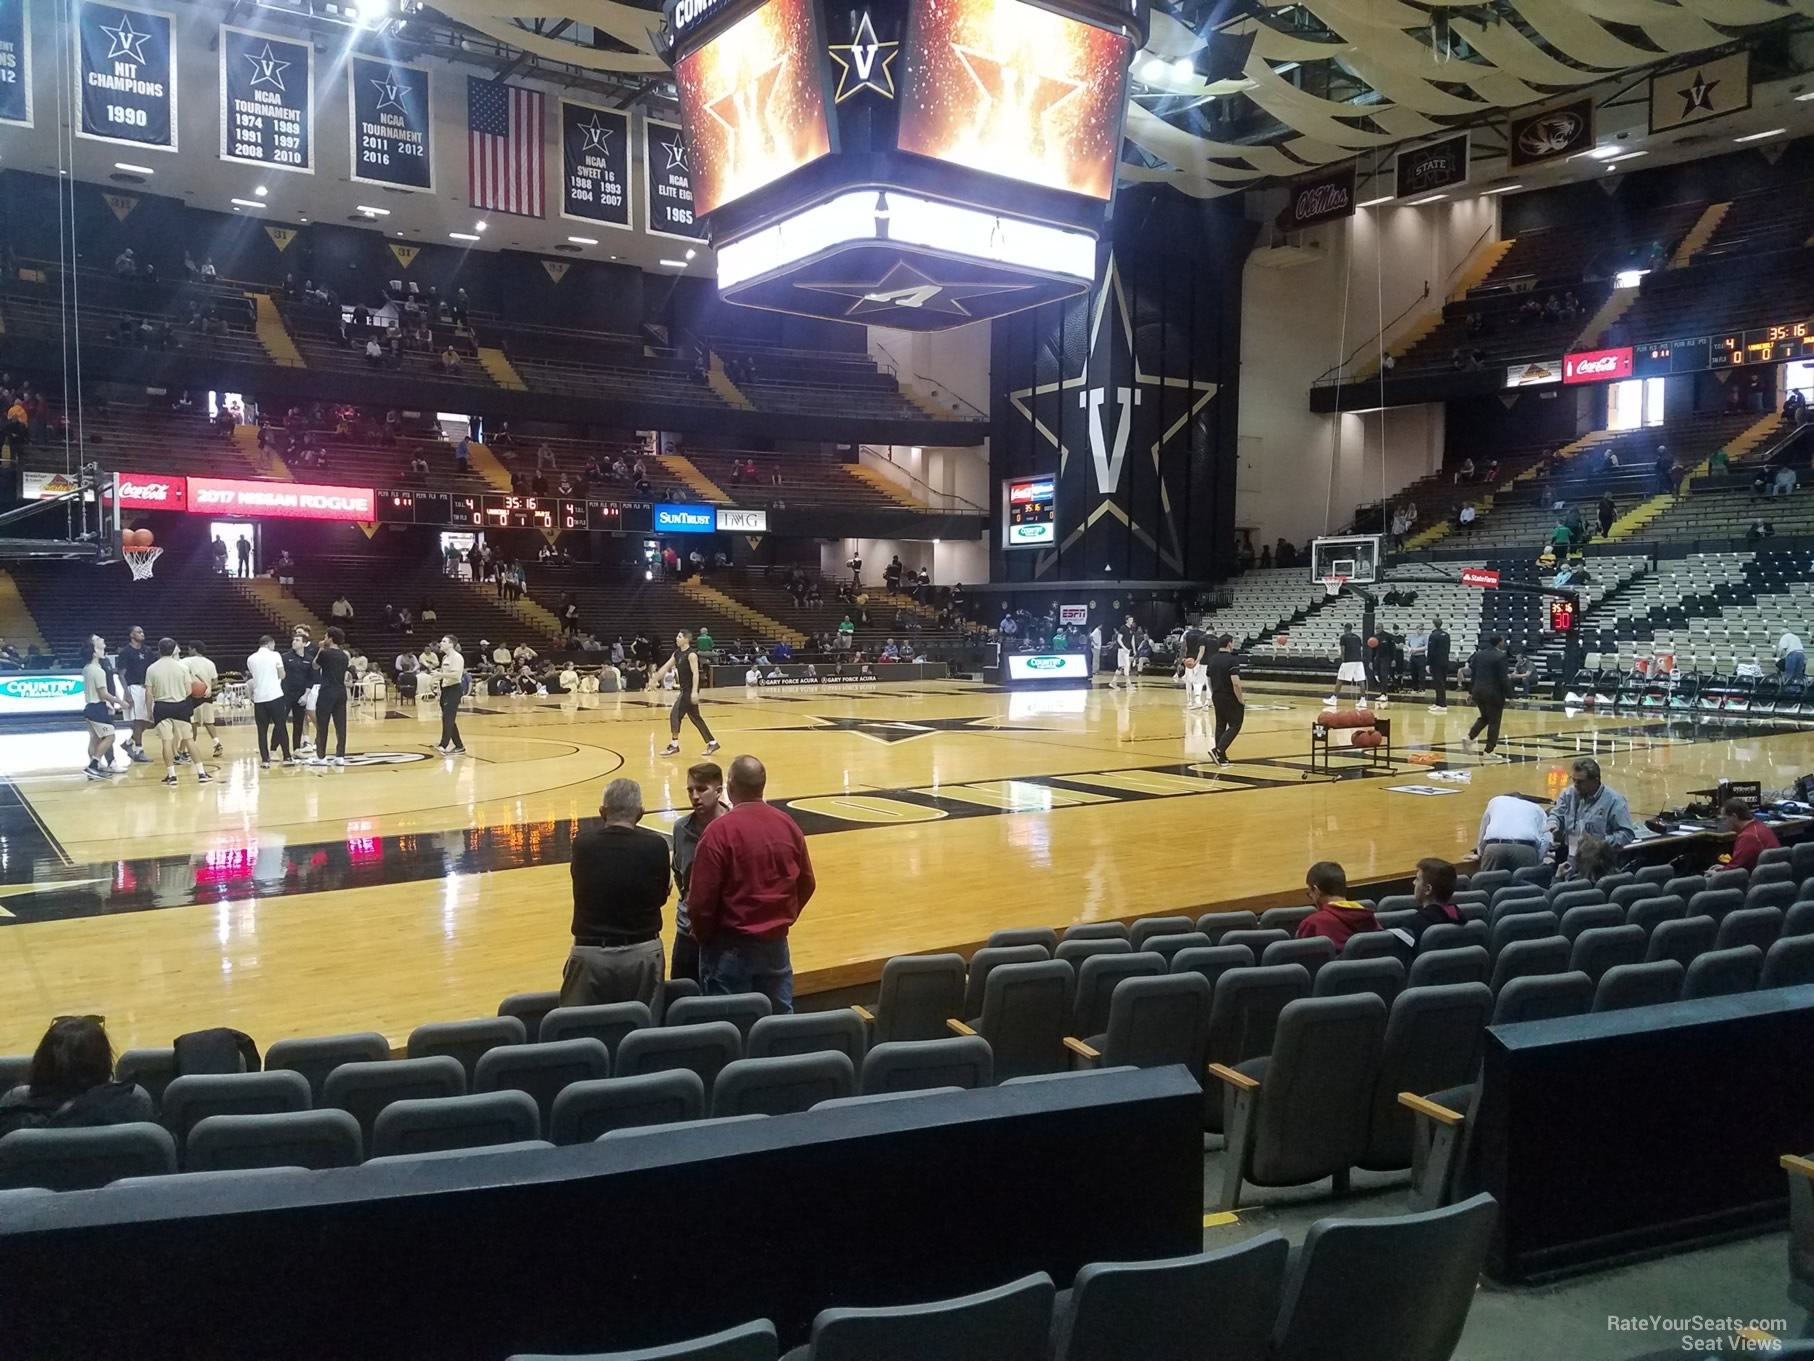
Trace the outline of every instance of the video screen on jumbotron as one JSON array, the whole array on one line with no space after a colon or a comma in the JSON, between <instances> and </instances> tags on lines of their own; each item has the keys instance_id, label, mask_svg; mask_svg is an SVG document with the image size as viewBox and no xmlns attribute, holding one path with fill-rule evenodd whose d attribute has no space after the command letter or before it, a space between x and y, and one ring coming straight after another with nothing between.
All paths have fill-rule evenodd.
<instances>
[{"instance_id":1,"label":"video screen on jumbotron","mask_svg":"<svg viewBox=\"0 0 1814 1361\"><path fill-rule=\"evenodd\" d=\"M903 150L1041 186L1106 200L1111 197L1119 151L1127 63L1126 38L1015 0L926 0L915 10L901 100L898 145Z\"/></svg>"},{"instance_id":2,"label":"video screen on jumbotron","mask_svg":"<svg viewBox=\"0 0 1814 1361\"><path fill-rule=\"evenodd\" d=\"M830 152L830 141L820 63L821 50L814 0L770 0L676 64L676 82L692 154L692 185L697 213L706 214Z\"/></svg>"}]
</instances>

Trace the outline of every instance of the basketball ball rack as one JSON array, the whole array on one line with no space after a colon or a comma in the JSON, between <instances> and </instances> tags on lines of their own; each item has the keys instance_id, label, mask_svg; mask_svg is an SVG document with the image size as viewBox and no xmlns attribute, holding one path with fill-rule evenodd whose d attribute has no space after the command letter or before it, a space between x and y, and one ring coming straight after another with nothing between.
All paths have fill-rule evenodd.
<instances>
[{"instance_id":1,"label":"basketball ball rack","mask_svg":"<svg viewBox=\"0 0 1814 1361\"><path fill-rule=\"evenodd\" d=\"M1323 711L1311 726L1310 769L1300 775L1304 781L1317 773L1335 779L1354 773L1390 773L1393 761L1391 720L1364 709L1344 711ZM1357 735L1369 732L1381 738L1377 744L1354 745L1352 735L1344 741L1342 734ZM1337 756L1359 760L1345 760L1339 770L1335 763Z\"/></svg>"}]
</instances>

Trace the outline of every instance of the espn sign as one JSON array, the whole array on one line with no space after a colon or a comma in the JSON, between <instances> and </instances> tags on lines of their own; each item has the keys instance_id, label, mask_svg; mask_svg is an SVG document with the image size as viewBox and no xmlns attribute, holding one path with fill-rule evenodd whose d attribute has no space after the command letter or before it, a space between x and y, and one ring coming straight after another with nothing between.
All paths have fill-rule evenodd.
<instances>
[{"instance_id":1,"label":"espn sign","mask_svg":"<svg viewBox=\"0 0 1814 1361\"><path fill-rule=\"evenodd\" d=\"M1487 569L1463 569L1460 575L1461 585L1485 588L1494 588L1500 584L1500 574L1497 570Z\"/></svg>"},{"instance_id":2,"label":"espn sign","mask_svg":"<svg viewBox=\"0 0 1814 1361\"><path fill-rule=\"evenodd\" d=\"M375 517L375 492L372 488L218 478L192 477L187 479L188 512L194 514L228 515L344 521L372 521Z\"/></svg>"},{"instance_id":3,"label":"espn sign","mask_svg":"<svg viewBox=\"0 0 1814 1361\"><path fill-rule=\"evenodd\" d=\"M1563 378L1564 384L1611 381L1632 378L1634 370L1633 348L1629 347L1573 353L1565 356Z\"/></svg>"}]
</instances>

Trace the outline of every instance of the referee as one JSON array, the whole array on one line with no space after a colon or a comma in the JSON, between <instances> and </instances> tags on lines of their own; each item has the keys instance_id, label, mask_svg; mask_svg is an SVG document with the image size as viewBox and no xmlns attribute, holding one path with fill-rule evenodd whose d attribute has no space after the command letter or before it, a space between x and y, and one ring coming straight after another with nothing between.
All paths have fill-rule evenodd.
<instances>
[{"instance_id":1,"label":"referee","mask_svg":"<svg viewBox=\"0 0 1814 1361\"><path fill-rule=\"evenodd\" d=\"M1228 749L1239 734L1244 723L1245 705L1236 638L1225 633L1217 639L1217 649L1208 659L1205 665L1215 719L1215 739L1209 755L1220 765L1230 764Z\"/></svg>"}]
</instances>

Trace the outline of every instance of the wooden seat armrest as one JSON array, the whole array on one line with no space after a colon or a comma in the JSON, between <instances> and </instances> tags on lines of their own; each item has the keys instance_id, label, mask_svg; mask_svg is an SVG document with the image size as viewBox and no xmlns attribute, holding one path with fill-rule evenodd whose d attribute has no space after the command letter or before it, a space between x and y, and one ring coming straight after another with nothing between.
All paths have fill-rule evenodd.
<instances>
[{"instance_id":1,"label":"wooden seat armrest","mask_svg":"<svg viewBox=\"0 0 1814 1361\"><path fill-rule=\"evenodd\" d=\"M1791 1174L1810 1180L1814 1180L1814 1158L1792 1155L1783 1155L1780 1159L1780 1165Z\"/></svg>"},{"instance_id":2,"label":"wooden seat armrest","mask_svg":"<svg viewBox=\"0 0 1814 1361\"><path fill-rule=\"evenodd\" d=\"M870 1024L874 1024L875 1020L873 1013L863 1006L853 1004L850 1009L857 1014L863 1021Z\"/></svg>"},{"instance_id":3,"label":"wooden seat armrest","mask_svg":"<svg viewBox=\"0 0 1814 1361\"><path fill-rule=\"evenodd\" d=\"M1398 1102L1416 1113L1426 1116L1444 1125L1452 1126L1464 1123L1465 1115L1410 1092L1401 1092L1398 1096Z\"/></svg>"},{"instance_id":4,"label":"wooden seat armrest","mask_svg":"<svg viewBox=\"0 0 1814 1361\"><path fill-rule=\"evenodd\" d=\"M1207 1070L1209 1074L1238 1089L1245 1090L1257 1090L1261 1085L1259 1081L1220 1063L1210 1063Z\"/></svg>"},{"instance_id":5,"label":"wooden seat armrest","mask_svg":"<svg viewBox=\"0 0 1814 1361\"><path fill-rule=\"evenodd\" d=\"M1063 1038L1063 1046L1082 1057L1093 1062L1101 1059L1100 1053L1088 1044L1074 1037L1067 1036Z\"/></svg>"},{"instance_id":6,"label":"wooden seat armrest","mask_svg":"<svg viewBox=\"0 0 1814 1361\"><path fill-rule=\"evenodd\" d=\"M960 1036L975 1036L977 1032L966 1023L954 1018L948 1018L946 1024L953 1033Z\"/></svg>"}]
</instances>

